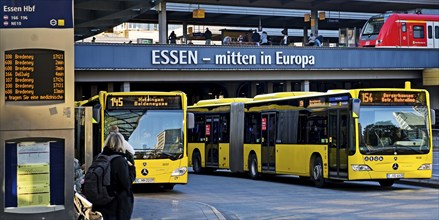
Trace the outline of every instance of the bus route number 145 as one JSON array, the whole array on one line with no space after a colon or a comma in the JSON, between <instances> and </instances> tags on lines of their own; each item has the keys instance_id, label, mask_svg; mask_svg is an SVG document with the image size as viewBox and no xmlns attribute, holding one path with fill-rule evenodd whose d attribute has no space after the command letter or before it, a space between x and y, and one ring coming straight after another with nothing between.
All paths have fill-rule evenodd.
<instances>
[{"instance_id":1,"label":"bus route number 145","mask_svg":"<svg viewBox=\"0 0 439 220\"><path fill-rule=\"evenodd\" d=\"M122 107L123 105L123 97L117 97L119 98L114 97L112 98L111 99L111 106L115 106Z\"/></svg>"}]
</instances>

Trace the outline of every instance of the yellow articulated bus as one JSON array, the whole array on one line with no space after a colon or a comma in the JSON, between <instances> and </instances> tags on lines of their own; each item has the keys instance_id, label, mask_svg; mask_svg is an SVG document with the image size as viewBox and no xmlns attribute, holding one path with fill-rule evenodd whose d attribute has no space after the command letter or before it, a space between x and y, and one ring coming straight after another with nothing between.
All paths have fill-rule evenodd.
<instances>
[{"instance_id":1,"label":"yellow articulated bus","mask_svg":"<svg viewBox=\"0 0 439 220\"><path fill-rule=\"evenodd\" d=\"M311 179L317 187L323 187L329 181L371 180L376 181L383 187L391 187L396 180L416 178L425 179L432 177L432 124L435 120L434 111L430 110L429 95L426 90L409 88L411 83L407 82L405 88L400 88L334 90L322 93L318 92L288 92L260 95L250 99L203 100L188 108L188 111L194 113L195 125L193 129L189 129L188 145L189 159L195 173L199 173L219 169L229 169L233 172L248 172L251 178L256 179L262 174L287 174Z\"/></svg>"},{"instance_id":2,"label":"yellow articulated bus","mask_svg":"<svg viewBox=\"0 0 439 220\"><path fill-rule=\"evenodd\" d=\"M185 93L181 92L143 92L102 92L86 101L77 102L77 106L92 106L94 123L93 128L93 155L95 156L101 152L104 142L109 132L110 127L114 125L118 127L120 132L134 149L135 151L134 157L136 169L136 176L135 184L156 184L162 186L166 189L173 189L175 184L187 184L188 178L188 166L186 129L193 127L193 114L187 114L187 98Z\"/></svg>"}]
</instances>

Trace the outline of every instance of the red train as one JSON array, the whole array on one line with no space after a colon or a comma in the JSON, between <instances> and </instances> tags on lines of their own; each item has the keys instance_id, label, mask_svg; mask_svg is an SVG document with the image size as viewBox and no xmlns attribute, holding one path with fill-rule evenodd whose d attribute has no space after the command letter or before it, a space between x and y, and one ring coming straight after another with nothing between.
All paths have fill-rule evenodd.
<instances>
[{"instance_id":1,"label":"red train","mask_svg":"<svg viewBox=\"0 0 439 220\"><path fill-rule=\"evenodd\" d=\"M366 23L363 28L360 35L359 44L360 47L389 47L412 48L439 48L439 14L432 15L416 14L400 14L394 13L392 14L384 14L371 17Z\"/></svg>"}]
</instances>

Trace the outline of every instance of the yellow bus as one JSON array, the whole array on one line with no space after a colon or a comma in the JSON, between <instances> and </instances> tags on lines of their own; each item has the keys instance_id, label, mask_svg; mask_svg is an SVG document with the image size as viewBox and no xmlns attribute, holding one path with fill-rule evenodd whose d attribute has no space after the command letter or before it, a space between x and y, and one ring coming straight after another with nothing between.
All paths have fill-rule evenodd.
<instances>
[{"instance_id":1,"label":"yellow bus","mask_svg":"<svg viewBox=\"0 0 439 220\"><path fill-rule=\"evenodd\" d=\"M411 83L407 82L405 88L400 88L334 90L326 92L287 92L259 95L251 99L204 100L188 107L188 111L194 113L195 125L193 129L189 129L188 145L189 159L195 173L199 173L219 169L228 169L234 172L248 172L251 178L256 179L262 174L282 174L295 175L305 179L311 179L317 187L323 187L329 181L374 180L384 187L391 187L396 180L416 178L425 179L432 177L432 124L435 120L434 110L430 110L429 95L426 90L409 88Z\"/></svg>"},{"instance_id":2,"label":"yellow bus","mask_svg":"<svg viewBox=\"0 0 439 220\"><path fill-rule=\"evenodd\" d=\"M134 92L106 92L102 91L98 95L91 98L89 100L77 102L77 106L92 106L94 123L93 128L93 155L95 156L102 151L104 141L109 133L109 129L114 125L118 127L120 132L134 149L135 151L134 157L136 170L136 176L135 184L156 184L162 186L166 189L173 189L175 184L186 184L188 180L188 166L186 129L193 127L193 114L187 114L187 98L185 93L181 92L154 92L150 91Z\"/></svg>"}]
</instances>

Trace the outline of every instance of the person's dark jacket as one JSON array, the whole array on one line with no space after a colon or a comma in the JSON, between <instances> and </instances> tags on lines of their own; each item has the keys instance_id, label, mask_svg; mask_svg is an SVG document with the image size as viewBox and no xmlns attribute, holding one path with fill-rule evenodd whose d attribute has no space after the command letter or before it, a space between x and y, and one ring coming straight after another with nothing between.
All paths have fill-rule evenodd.
<instances>
[{"instance_id":1,"label":"person's dark jacket","mask_svg":"<svg viewBox=\"0 0 439 220\"><path fill-rule=\"evenodd\" d=\"M259 42L260 40L260 34L256 32L255 31L252 35L252 42Z\"/></svg>"},{"instance_id":2,"label":"person's dark jacket","mask_svg":"<svg viewBox=\"0 0 439 220\"><path fill-rule=\"evenodd\" d=\"M133 210L134 200L132 189L132 183L135 179L135 166L129 166L126 158L125 157L126 155L122 153L113 151L106 147L105 147L102 153L105 155L109 155L118 154L122 157L117 157L112 160L110 165L111 167L111 184L108 188L109 193L115 196L114 200L108 204L103 206L93 206L93 210L98 211L102 213L105 220L127 220L131 219L131 215ZM134 160L130 162L134 165Z\"/></svg>"},{"instance_id":3,"label":"person's dark jacket","mask_svg":"<svg viewBox=\"0 0 439 220\"><path fill-rule=\"evenodd\" d=\"M210 30L206 30L204 34L205 39L211 39L212 37L212 32Z\"/></svg>"}]
</instances>

